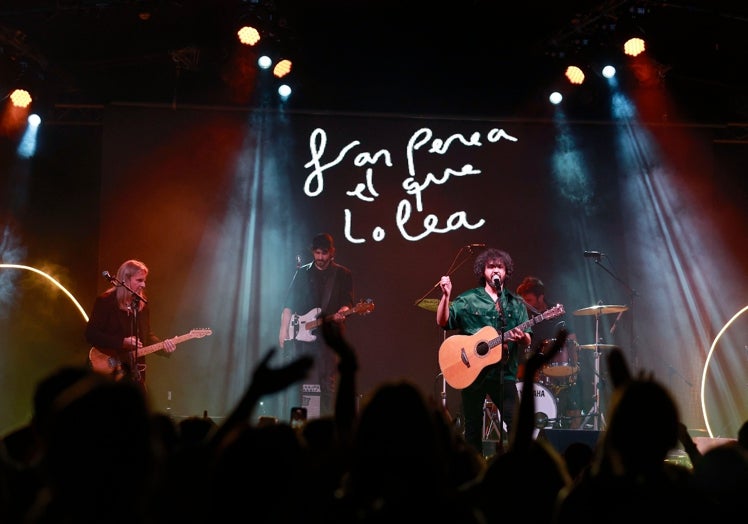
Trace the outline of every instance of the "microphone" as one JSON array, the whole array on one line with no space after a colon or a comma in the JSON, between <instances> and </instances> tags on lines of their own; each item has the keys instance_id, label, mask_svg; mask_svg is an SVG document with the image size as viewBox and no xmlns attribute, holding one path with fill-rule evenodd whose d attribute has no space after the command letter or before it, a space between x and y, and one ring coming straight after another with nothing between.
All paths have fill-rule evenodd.
<instances>
[{"instance_id":1,"label":"microphone","mask_svg":"<svg viewBox=\"0 0 748 524\"><path fill-rule=\"evenodd\" d=\"M302 265L302 260L301 255L296 254L296 268L299 269Z\"/></svg>"},{"instance_id":2,"label":"microphone","mask_svg":"<svg viewBox=\"0 0 748 524\"><path fill-rule=\"evenodd\" d=\"M606 255L603 255L605 254L598 251L584 251L584 257L589 258L593 258L597 260Z\"/></svg>"},{"instance_id":3,"label":"microphone","mask_svg":"<svg viewBox=\"0 0 748 524\"><path fill-rule=\"evenodd\" d=\"M475 248L481 248L486 247L486 244L484 243L473 243L475 244L470 244L466 246L466 247L470 249Z\"/></svg>"},{"instance_id":4,"label":"microphone","mask_svg":"<svg viewBox=\"0 0 748 524\"><path fill-rule=\"evenodd\" d=\"M102 272L102 276L108 281L112 283L114 283L116 279L109 273L110 272L106 270Z\"/></svg>"},{"instance_id":5,"label":"microphone","mask_svg":"<svg viewBox=\"0 0 748 524\"><path fill-rule=\"evenodd\" d=\"M501 288L501 282L499 278L498 277L494 277L493 281L493 285L495 289L500 290Z\"/></svg>"}]
</instances>

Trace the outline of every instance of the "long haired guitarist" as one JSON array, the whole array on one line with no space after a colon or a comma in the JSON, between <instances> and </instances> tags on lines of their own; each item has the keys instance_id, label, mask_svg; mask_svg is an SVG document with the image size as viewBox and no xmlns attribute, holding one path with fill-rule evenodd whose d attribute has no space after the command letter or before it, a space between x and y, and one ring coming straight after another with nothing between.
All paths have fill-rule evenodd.
<instances>
[{"instance_id":1,"label":"long haired guitarist","mask_svg":"<svg viewBox=\"0 0 748 524\"><path fill-rule=\"evenodd\" d=\"M498 409L503 420L499 421L499 430L503 441L505 436L503 425L510 433L513 415L519 399L516 385L519 356L531 342L531 329L518 327L528 320L528 314L523 301L504 285L514 269L512 257L505 251L494 248L488 248L479 254L474 261L473 272L478 281L478 287L467 290L451 301L452 283L449 276L441 276L440 283L442 294L436 313L436 323L445 330L456 330L464 342L456 345L449 344L451 337L447 338L440 351L440 364L445 375L450 372L463 377L469 377L468 383L461 388L461 399L466 441L483 454L483 428L484 406L487 395Z\"/></svg>"},{"instance_id":2,"label":"long haired guitarist","mask_svg":"<svg viewBox=\"0 0 748 524\"><path fill-rule=\"evenodd\" d=\"M146 390L145 381L146 363L144 355L139 355L137 350L149 344L160 344L164 346L159 353L168 355L176 349L176 344L171 340L161 341L151 330L149 305L145 293L148 268L142 261L130 259L122 263L118 269L115 277L104 271L104 275L112 285L95 299L93 309L85 330L85 338L92 348L89 354L90 364L97 370L107 370L116 379L124 379L133 380Z\"/></svg>"},{"instance_id":3,"label":"long haired guitarist","mask_svg":"<svg viewBox=\"0 0 748 524\"><path fill-rule=\"evenodd\" d=\"M336 250L333 237L328 233L321 233L312 238L311 251L314 261L301 266L300 261L283 308L279 333L279 344L281 348L291 349L300 354L311 354L315 360L315 364L306 382L312 388L319 386L320 391L307 391L320 398L319 417L333 414L337 364L334 352L325 346L319 332L315 329L311 330L307 329L310 321L315 321L321 314L340 324L342 329L346 317L352 310L354 302L353 278L351 270L335 261ZM317 407L312 407L308 412L308 416L313 417Z\"/></svg>"}]
</instances>

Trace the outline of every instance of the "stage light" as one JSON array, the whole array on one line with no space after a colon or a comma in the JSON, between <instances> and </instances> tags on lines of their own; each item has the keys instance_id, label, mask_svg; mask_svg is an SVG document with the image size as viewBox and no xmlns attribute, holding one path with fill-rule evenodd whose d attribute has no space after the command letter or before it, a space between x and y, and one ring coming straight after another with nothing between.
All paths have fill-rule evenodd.
<instances>
[{"instance_id":1,"label":"stage light","mask_svg":"<svg viewBox=\"0 0 748 524\"><path fill-rule=\"evenodd\" d=\"M261 39L259 31L255 28L251 26L244 26L238 30L237 35L241 43L248 46L253 46L257 44Z\"/></svg>"},{"instance_id":2,"label":"stage light","mask_svg":"<svg viewBox=\"0 0 748 524\"><path fill-rule=\"evenodd\" d=\"M551 93L549 97L549 101L554 105L558 105L563 99L563 97L561 93L557 91L555 91Z\"/></svg>"},{"instance_id":3,"label":"stage light","mask_svg":"<svg viewBox=\"0 0 748 524\"><path fill-rule=\"evenodd\" d=\"M575 66L570 66L565 70L565 75L569 82L576 85L580 85L584 82L585 78L585 74L579 67Z\"/></svg>"},{"instance_id":4,"label":"stage light","mask_svg":"<svg viewBox=\"0 0 748 524\"><path fill-rule=\"evenodd\" d=\"M258 65L261 69L265 70L272 66L272 59L267 55L263 55L259 57L258 61Z\"/></svg>"},{"instance_id":5,"label":"stage light","mask_svg":"<svg viewBox=\"0 0 748 524\"><path fill-rule=\"evenodd\" d=\"M614 77L616 73L616 70L614 66L610 65L605 65L602 70L602 74L605 78L609 79Z\"/></svg>"},{"instance_id":6,"label":"stage light","mask_svg":"<svg viewBox=\"0 0 748 524\"><path fill-rule=\"evenodd\" d=\"M32 103L32 98L29 92L23 89L16 89L11 93L10 98L12 103L15 107L24 108L28 107Z\"/></svg>"},{"instance_id":7,"label":"stage light","mask_svg":"<svg viewBox=\"0 0 748 524\"><path fill-rule=\"evenodd\" d=\"M286 84L282 84L278 89L278 93L280 97L283 101L287 100L290 96L292 92L291 88L290 86Z\"/></svg>"},{"instance_id":8,"label":"stage light","mask_svg":"<svg viewBox=\"0 0 748 524\"><path fill-rule=\"evenodd\" d=\"M278 78L282 78L288 74L291 70L292 66L292 62L287 59L283 59L277 63L273 70L273 74Z\"/></svg>"},{"instance_id":9,"label":"stage light","mask_svg":"<svg viewBox=\"0 0 748 524\"><path fill-rule=\"evenodd\" d=\"M635 57L639 55L646 50L646 46L644 40L640 38L636 37L628 40L624 43L624 53L629 56Z\"/></svg>"}]
</instances>

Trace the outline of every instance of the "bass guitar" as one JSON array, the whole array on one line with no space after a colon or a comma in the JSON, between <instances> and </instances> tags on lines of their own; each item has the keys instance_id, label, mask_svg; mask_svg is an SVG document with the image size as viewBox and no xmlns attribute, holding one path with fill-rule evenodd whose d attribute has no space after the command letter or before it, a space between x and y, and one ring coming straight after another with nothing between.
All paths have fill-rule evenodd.
<instances>
[{"instance_id":1,"label":"bass guitar","mask_svg":"<svg viewBox=\"0 0 748 524\"><path fill-rule=\"evenodd\" d=\"M107 375L111 375L115 380L119 380L128 373L127 366L120 359L115 356L115 352L101 349L92 346L88 355L91 366L94 371ZM201 329L192 329L189 333L175 337L171 339L176 345L190 339L206 337L212 334L212 330L208 328ZM138 356L144 356L163 349L164 347L164 340L157 343L139 348L137 352Z\"/></svg>"},{"instance_id":2,"label":"bass guitar","mask_svg":"<svg viewBox=\"0 0 748 524\"><path fill-rule=\"evenodd\" d=\"M445 339L440 347L438 357L440 369L446 382L455 389L463 389L473 383L481 371L487 366L499 362L502 358L502 344L503 338L496 329L490 326L485 326L473 335L453 335ZM559 304L519 325L523 331L542 321L552 319L565 313L563 305Z\"/></svg>"},{"instance_id":3,"label":"bass guitar","mask_svg":"<svg viewBox=\"0 0 748 524\"><path fill-rule=\"evenodd\" d=\"M295 314L290 319L287 337L287 340L296 340L306 342L310 342L315 341L317 337L312 331L320 326L324 320L332 320L334 315L329 315L324 318L320 318L321 308L314 308L305 314L300 316ZM373 311L375 306L373 299L369 298L361 301L350 309L342 313L345 316L356 314L364 315Z\"/></svg>"}]
</instances>

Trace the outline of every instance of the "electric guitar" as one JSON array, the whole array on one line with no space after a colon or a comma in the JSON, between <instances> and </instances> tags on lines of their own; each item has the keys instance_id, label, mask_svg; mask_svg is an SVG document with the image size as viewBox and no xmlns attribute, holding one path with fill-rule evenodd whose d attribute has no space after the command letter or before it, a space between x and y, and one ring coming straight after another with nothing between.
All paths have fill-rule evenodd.
<instances>
[{"instance_id":1,"label":"electric guitar","mask_svg":"<svg viewBox=\"0 0 748 524\"><path fill-rule=\"evenodd\" d=\"M300 316L295 314L290 319L287 336L286 340L297 340L305 342L310 342L315 341L317 336L311 332L321 325L324 320L332 320L334 314L320 319L321 308L314 308L305 314ZM367 314L374 310L375 305L373 299L360 300L361 301L350 309L342 313L345 317L352 314Z\"/></svg>"},{"instance_id":2,"label":"electric guitar","mask_svg":"<svg viewBox=\"0 0 748 524\"><path fill-rule=\"evenodd\" d=\"M502 358L502 339L496 329L490 326L485 326L473 335L453 335L445 339L440 347L438 357L440 369L446 382L455 389L463 389L471 384L486 366L499 362ZM519 325L523 331L542 321L554 318L565 313L563 305L559 304Z\"/></svg>"},{"instance_id":3,"label":"electric guitar","mask_svg":"<svg viewBox=\"0 0 748 524\"><path fill-rule=\"evenodd\" d=\"M111 375L115 380L119 380L128 373L127 365L112 354L108 354L106 350L99 349L95 347L91 347L89 351L89 359L92 369L97 372L107 375ZM208 328L204 329L193 329L189 333L175 337L171 339L176 345L189 339L198 338L202 338L212 334L212 330ZM164 349L164 341L162 341L151 345L138 348L137 352L138 356L143 356ZM144 368L139 365L139 370L143 372Z\"/></svg>"}]
</instances>

